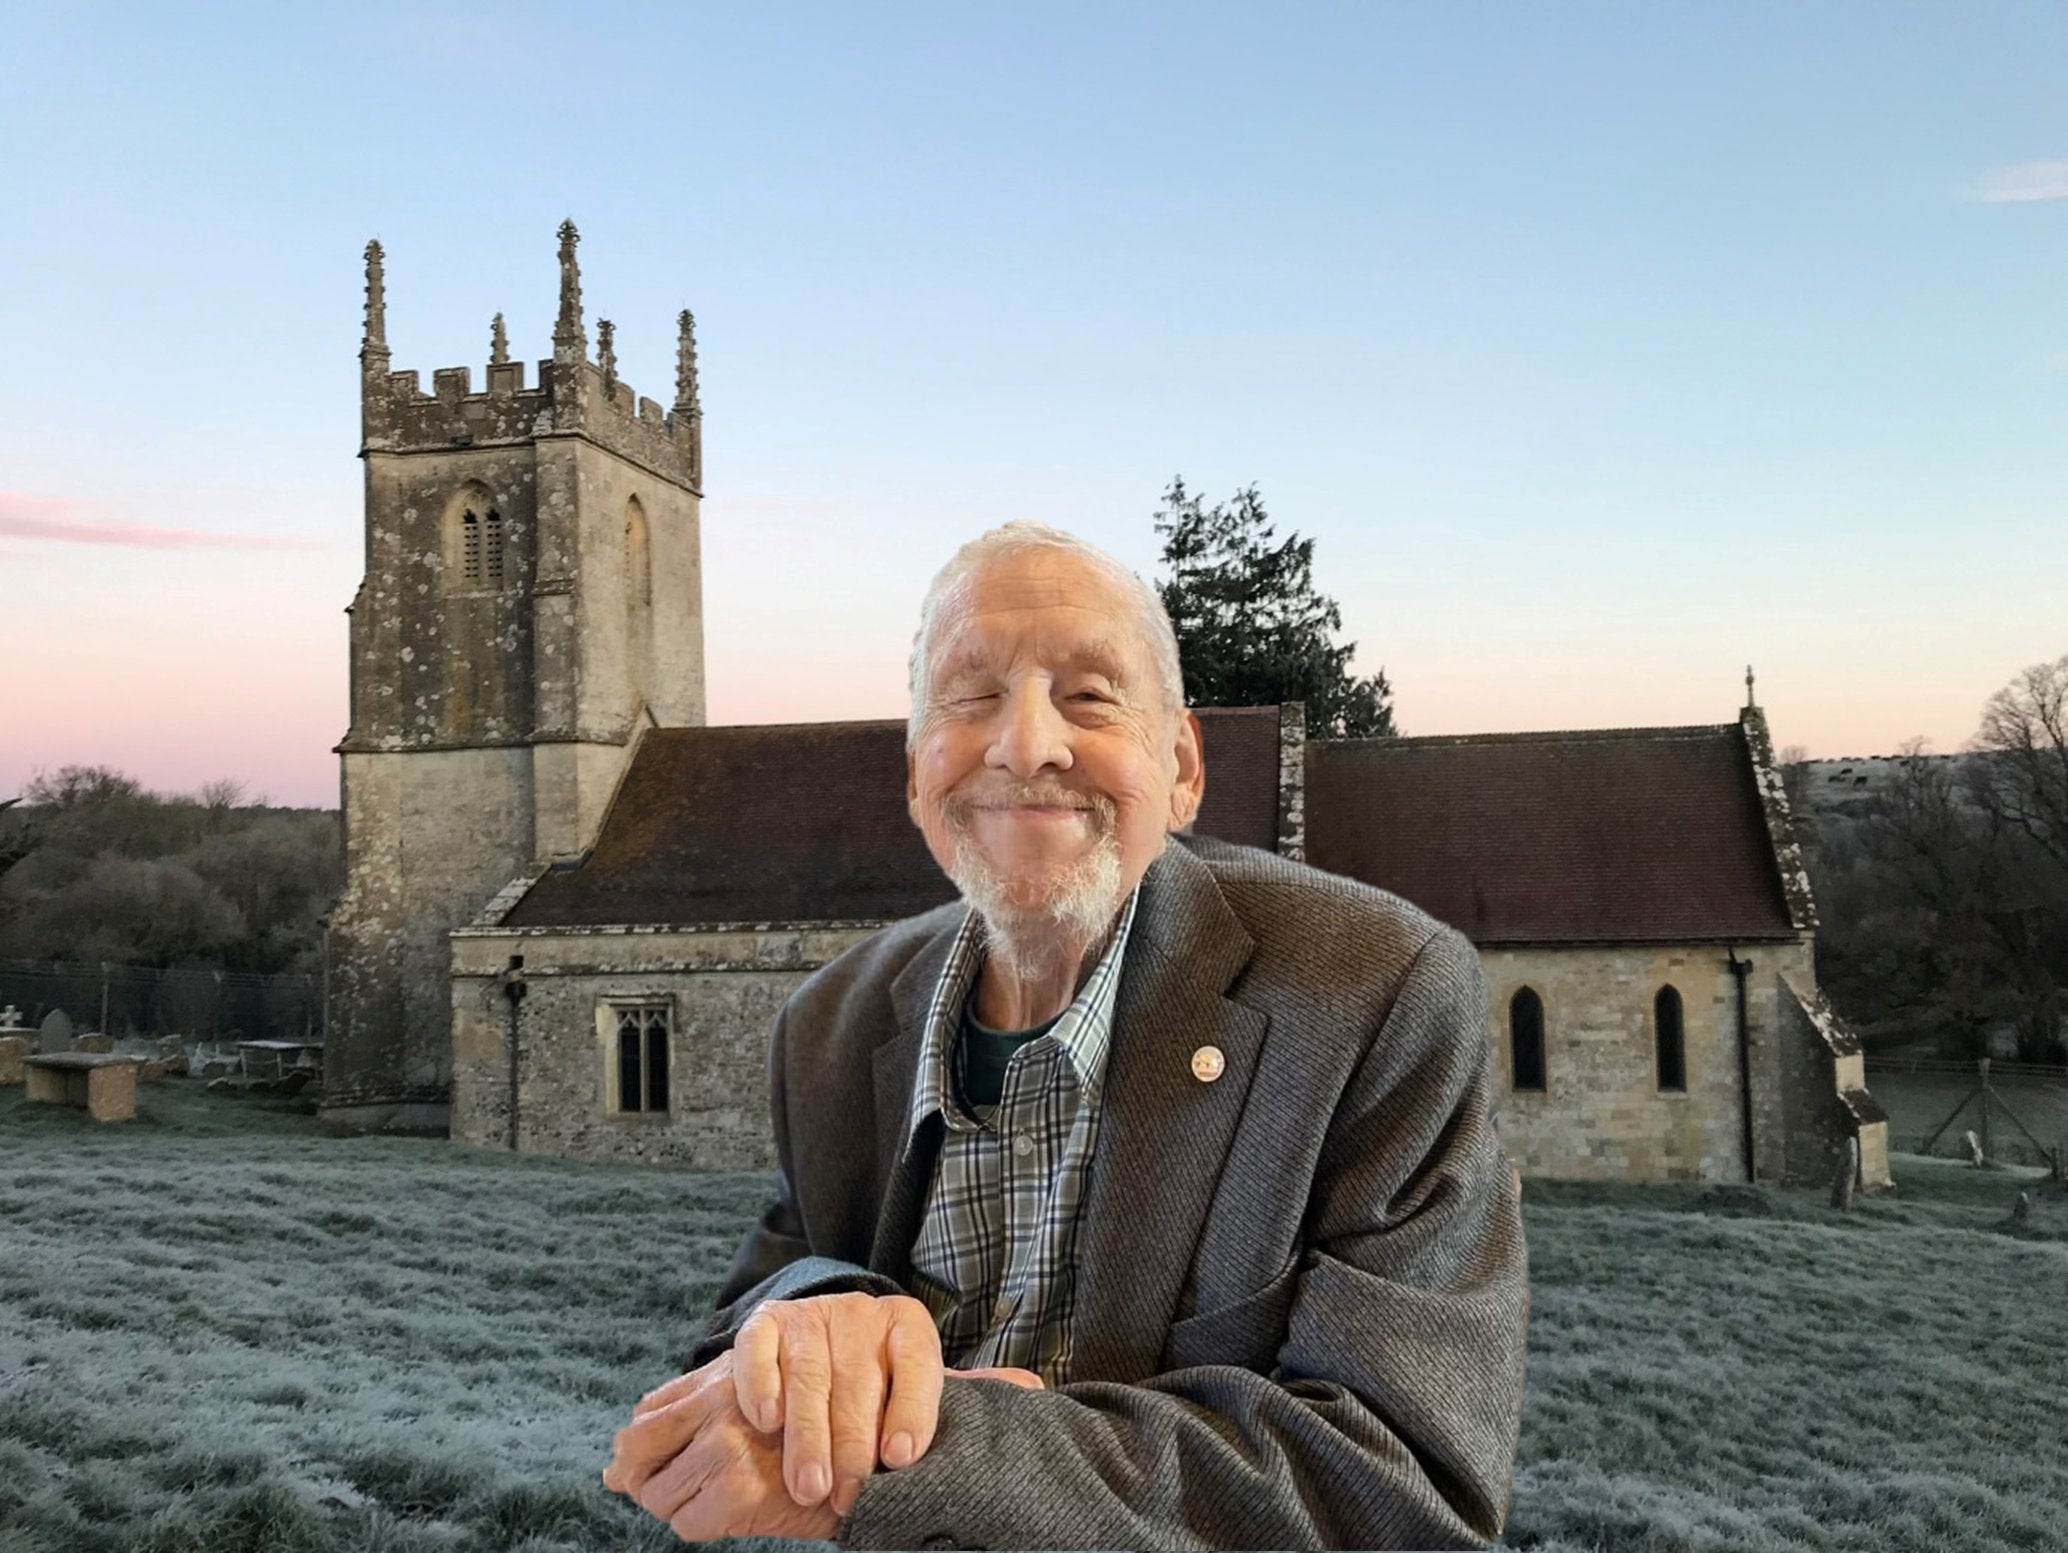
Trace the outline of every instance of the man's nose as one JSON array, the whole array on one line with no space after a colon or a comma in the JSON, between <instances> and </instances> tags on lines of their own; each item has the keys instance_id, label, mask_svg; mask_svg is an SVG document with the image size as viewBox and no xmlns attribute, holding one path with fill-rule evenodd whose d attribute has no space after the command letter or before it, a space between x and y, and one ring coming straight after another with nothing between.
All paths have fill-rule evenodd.
<instances>
[{"instance_id":1,"label":"man's nose","mask_svg":"<svg viewBox=\"0 0 2068 1553\"><path fill-rule=\"evenodd\" d=\"M1070 726L1052 702L1046 685L1032 679L1021 682L1004 695L995 735L986 755L986 765L1009 770L1016 778L1027 779L1046 768L1066 771L1074 763L1068 740Z\"/></svg>"}]
</instances>

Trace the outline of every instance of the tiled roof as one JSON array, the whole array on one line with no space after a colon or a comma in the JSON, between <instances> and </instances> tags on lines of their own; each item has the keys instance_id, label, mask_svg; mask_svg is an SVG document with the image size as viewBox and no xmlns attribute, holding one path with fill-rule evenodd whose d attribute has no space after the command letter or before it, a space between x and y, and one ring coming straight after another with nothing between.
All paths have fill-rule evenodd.
<instances>
[{"instance_id":1,"label":"tiled roof","mask_svg":"<svg viewBox=\"0 0 2068 1553\"><path fill-rule=\"evenodd\" d=\"M1482 944L1776 939L1794 936L1745 738L1738 725L1312 743L1307 755L1307 861L1399 894Z\"/></svg>"},{"instance_id":2,"label":"tiled roof","mask_svg":"<svg viewBox=\"0 0 2068 1553\"><path fill-rule=\"evenodd\" d=\"M859 722L651 730L642 739L592 850L577 866L548 870L502 920L510 926L577 926L898 919L943 903L955 895L906 813L903 722ZM1196 829L1224 839L1269 848L1276 845L1280 717L1274 707L1201 711L1209 782Z\"/></svg>"}]
</instances>

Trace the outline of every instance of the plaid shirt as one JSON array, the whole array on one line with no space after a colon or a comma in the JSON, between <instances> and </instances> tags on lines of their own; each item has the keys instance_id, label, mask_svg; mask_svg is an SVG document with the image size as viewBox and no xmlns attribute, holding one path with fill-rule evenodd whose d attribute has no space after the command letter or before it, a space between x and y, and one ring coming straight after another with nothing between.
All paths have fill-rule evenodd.
<instances>
[{"instance_id":1,"label":"plaid shirt","mask_svg":"<svg viewBox=\"0 0 2068 1553\"><path fill-rule=\"evenodd\" d=\"M1049 1031L1023 1045L1008 1064L998 1106L986 1121L968 1113L951 1078L963 1010L984 959L981 921L972 911L961 925L929 1008L906 1146L936 1110L946 1123L941 1148L912 1255L916 1292L940 1327L945 1361L956 1368L1015 1366L1033 1370L1051 1387L1068 1377L1080 1211L1099 1126L1102 1087L1121 965L1139 890L1128 899L1111 943L1073 1002Z\"/></svg>"}]
</instances>

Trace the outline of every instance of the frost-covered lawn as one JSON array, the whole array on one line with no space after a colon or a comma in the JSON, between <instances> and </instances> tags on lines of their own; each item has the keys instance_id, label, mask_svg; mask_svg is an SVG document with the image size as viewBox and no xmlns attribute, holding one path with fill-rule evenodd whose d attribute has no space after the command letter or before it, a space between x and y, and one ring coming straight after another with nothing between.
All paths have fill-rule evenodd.
<instances>
[{"instance_id":1,"label":"frost-covered lawn","mask_svg":"<svg viewBox=\"0 0 2068 1553\"><path fill-rule=\"evenodd\" d=\"M767 1183L759 1176L698 1176L522 1159L435 1143L325 1139L292 1107L175 1084L146 1088L140 1123L106 1128L0 1091L0 1553L94 1550L655 1549L668 1540L596 1482L607 1440L636 1396L672 1367ZM2006 1222L2021 1177L1905 1158L1896 1166L1903 1193L1840 1218L1814 1195L1744 1188L1528 1188L1534 1293L1530 1388L1508 1545L1551 1549L2060 1548L2068 1521L2068 1204L2041 1196L2027 1226Z\"/></svg>"}]
</instances>

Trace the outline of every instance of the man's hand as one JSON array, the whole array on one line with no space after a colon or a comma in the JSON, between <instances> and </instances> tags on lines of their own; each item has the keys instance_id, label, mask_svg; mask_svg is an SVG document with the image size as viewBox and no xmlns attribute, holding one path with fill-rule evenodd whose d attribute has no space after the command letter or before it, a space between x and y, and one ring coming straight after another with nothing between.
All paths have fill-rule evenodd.
<instances>
[{"instance_id":1,"label":"man's hand","mask_svg":"<svg viewBox=\"0 0 2068 1553\"><path fill-rule=\"evenodd\" d=\"M842 1517L851 1509L862 1480L882 1464L896 1469L919 1459L933 1442L944 1378L997 1380L1041 1390L1042 1380L1031 1371L1009 1367L943 1371L937 1329L924 1305L910 1297L845 1294L764 1303L742 1326L729 1353L652 1391L635 1406L634 1423L618 1435L618 1456L604 1476L607 1486L636 1495L639 1484L692 1441L699 1423L712 1416L707 1405L683 1407L719 1374L732 1386L738 1414L767 1434L783 1431L782 1475L786 1491L799 1508L826 1503Z\"/></svg>"},{"instance_id":2,"label":"man's hand","mask_svg":"<svg viewBox=\"0 0 2068 1553\"><path fill-rule=\"evenodd\" d=\"M841 1517L828 1505L799 1506L784 1488L781 1448L773 1435L756 1429L738 1410L730 1353L642 1398L632 1423L616 1435L614 1460L602 1473L605 1486L629 1496L688 1542L735 1536L760 1536L828 1540L837 1535Z\"/></svg>"},{"instance_id":3,"label":"man's hand","mask_svg":"<svg viewBox=\"0 0 2068 1553\"><path fill-rule=\"evenodd\" d=\"M910 1296L847 1293L762 1303L739 1329L734 1339L732 1376L740 1412L764 1431L783 1430L783 1476L792 1499L802 1507L828 1500L842 1516L849 1511L863 1479L881 1464L895 1469L915 1462L932 1444L944 1371L938 1332L927 1306Z\"/></svg>"}]
</instances>

